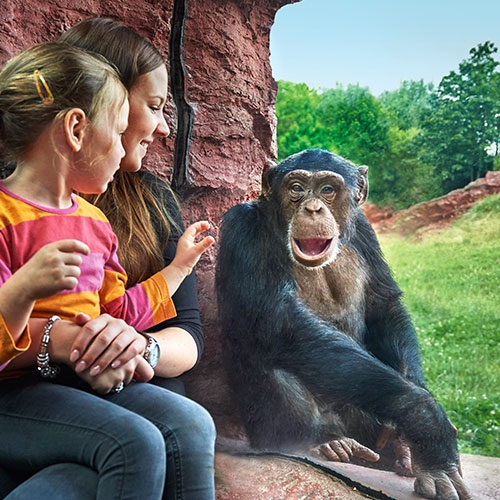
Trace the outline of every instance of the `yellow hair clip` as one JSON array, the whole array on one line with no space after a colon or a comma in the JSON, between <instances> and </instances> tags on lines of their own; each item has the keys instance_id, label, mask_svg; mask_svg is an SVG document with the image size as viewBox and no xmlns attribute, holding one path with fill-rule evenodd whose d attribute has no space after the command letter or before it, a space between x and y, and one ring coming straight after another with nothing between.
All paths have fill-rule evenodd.
<instances>
[{"instance_id":1,"label":"yellow hair clip","mask_svg":"<svg viewBox=\"0 0 500 500\"><path fill-rule=\"evenodd\" d=\"M38 94L42 100L42 103L48 105L52 104L54 101L54 97L50 88L39 70L35 70L34 73L35 82ZM42 85L45 90L47 95L45 95L42 89Z\"/></svg>"}]
</instances>

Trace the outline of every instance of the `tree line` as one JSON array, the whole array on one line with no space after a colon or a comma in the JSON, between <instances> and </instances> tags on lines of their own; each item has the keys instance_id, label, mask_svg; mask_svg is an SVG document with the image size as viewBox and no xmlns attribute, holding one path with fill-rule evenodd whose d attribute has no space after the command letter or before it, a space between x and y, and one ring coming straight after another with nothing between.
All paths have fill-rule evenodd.
<instances>
[{"instance_id":1,"label":"tree line","mask_svg":"<svg viewBox=\"0 0 500 500\"><path fill-rule=\"evenodd\" d=\"M437 87L420 81L403 81L397 90L384 92L378 97L372 95L369 89L352 84L346 86L338 85L332 89L311 89L305 84L279 81L276 106L278 153L280 159L307 148L320 147L369 167L370 199L374 203L400 209L447 193L485 175L488 170L500 169L499 145L500 141L500 72L496 69L500 63L493 58L498 50L494 43L487 41L470 50L469 57L460 63L457 71L452 71L442 79Z\"/></svg>"}]
</instances>

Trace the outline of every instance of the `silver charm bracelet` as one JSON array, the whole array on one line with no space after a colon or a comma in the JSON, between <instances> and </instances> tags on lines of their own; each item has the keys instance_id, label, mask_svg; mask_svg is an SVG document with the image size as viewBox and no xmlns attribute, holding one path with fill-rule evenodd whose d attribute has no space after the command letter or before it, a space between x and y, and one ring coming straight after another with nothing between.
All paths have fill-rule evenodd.
<instances>
[{"instance_id":1,"label":"silver charm bracelet","mask_svg":"<svg viewBox=\"0 0 500 500\"><path fill-rule=\"evenodd\" d=\"M56 365L51 365L48 350L48 346L50 339L50 333L55 322L61 319L58 315L53 315L48 320L44 328L40 346L40 350L37 356L37 368L41 376L45 378L54 378L60 373L60 367Z\"/></svg>"}]
</instances>

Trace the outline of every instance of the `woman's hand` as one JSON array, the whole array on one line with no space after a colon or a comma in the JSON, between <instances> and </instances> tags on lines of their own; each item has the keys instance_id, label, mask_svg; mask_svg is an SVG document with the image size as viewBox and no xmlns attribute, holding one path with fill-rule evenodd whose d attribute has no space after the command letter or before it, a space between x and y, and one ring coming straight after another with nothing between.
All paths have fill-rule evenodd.
<instances>
[{"instance_id":1,"label":"woman's hand","mask_svg":"<svg viewBox=\"0 0 500 500\"><path fill-rule=\"evenodd\" d=\"M204 252L213 245L215 241L212 236L207 236L197 242L196 240L201 234L210 229L210 224L206 221L199 221L189 226L182 235L178 242L175 256L172 262L161 271L167 283L171 296L175 293L185 278L190 274Z\"/></svg>"},{"instance_id":2,"label":"woman's hand","mask_svg":"<svg viewBox=\"0 0 500 500\"><path fill-rule=\"evenodd\" d=\"M74 363L75 373L80 374L86 371L93 377L108 370L108 368L115 369L125 365L138 356L142 356L145 349L147 341L123 320L114 318L106 313L92 320L86 315L81 313L76 316L75 322L82 327L71 344L69 361ZM144 373L140 370L138 374L141 381L148 380L148 372Z\"/></svg>"},{"instance_id":3,"label":"woman's hand","mask_svg":"<svg viewBox=\"0 0 500 500\"><path fill-rule=\"evenodd\" d=\"M190 225L184 232L178 241L176 253L171 265L176 266L183 270L186 276L190 274L204 252L213 245L215 241L212 236L206 236L201 240L197 242L196 239L203 233L210 229L210 224L206 221L200 221Z\"/></svg>"},{"instance_id":4,"label":"woman's hand","mask_svg":"<svg viewBox=\"0 0 500 500\"><path fill-rule=\"evenodd\" d=\"M154 371L142 356L139 355L123 364L117 369L109 367L105 369L98 375L94 376L90 375L88 370L78 373L79 377L89 384L93 390L101 394L108 394L122 382L126 387L134 379L139 382L146 382L153 377ZM136 375L141 374L141 379Z\"/></svg>"},{"instance_id":5,"label":"woman's hand","mask_svg":"<svg viewBox=\"0 0 500 500\"><path fill-rule=\"evenodd\" d=\"M55 322L52 331L49 347L51 360L57 363L63 363L75 369L75 363L70 360L70 354L74 352L74 345L83 345L84 352L95 348L94 343L99 342L100 333L113 339L120 341L120 337L124 335L132 339L137 339L145 347L145 339L133 329L120 320L104 315L90 321L88 316L81 314L77 319L79 323L61 320ZM107 393L122 382L126 385L130 383L133 378L138 382L146 382L154 376L154 371L143 357L141 352L135 355L130 355L131 350L126 349L121 351L122 355L114 359L120 359L125 355L124 360L117 368L102 364L103 368L99 370L99 374L93 375L89 372L92 368L92 362L89 366L90 369L75 371L79 377L100 393ZM104 351L103 355L98 354L97 361L108 356L107 350L114 351L113 340L102 344ZM93 339L86 339L89 329L93 333ZM38 347L34 347L32 357L34 362ZM102 349L97 349L97 353L102 353ZM46 321L42 320L40 326ZM131 346L129 341L126 345ZM110 331L114 334L109 335Z\"/></svg>"}]
</instances>

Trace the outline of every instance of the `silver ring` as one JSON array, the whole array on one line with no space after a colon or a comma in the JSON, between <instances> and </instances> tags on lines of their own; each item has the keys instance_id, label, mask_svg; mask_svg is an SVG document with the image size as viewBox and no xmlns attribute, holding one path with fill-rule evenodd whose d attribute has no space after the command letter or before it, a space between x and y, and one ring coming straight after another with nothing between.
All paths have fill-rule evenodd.
<instances>
[{"instance_id":1,"label":"silver ring","mask_svg":"<svg viewBox=\"0 0 500 500\"><path fill-rule=\"evenodd\" d=\"M122 380L120 383L111 389L112 394L113 393L117 393L121 392L124 388L124 384Z\"/></svg>"}]
</instances>

